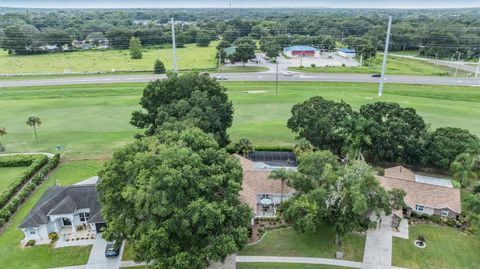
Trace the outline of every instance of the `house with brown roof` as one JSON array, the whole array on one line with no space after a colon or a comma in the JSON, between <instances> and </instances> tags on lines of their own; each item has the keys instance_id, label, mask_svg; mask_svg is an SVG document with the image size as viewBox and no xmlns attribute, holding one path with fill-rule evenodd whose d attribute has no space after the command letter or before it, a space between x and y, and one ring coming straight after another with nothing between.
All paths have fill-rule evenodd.
<instances>
[{"instance_id":1,"label":"house with brown roof","mask_svg":"<svg viewBox=\"0 0 480 269\"><path fill-rule=\"evenodd\" d=\"M399 217L410 216L411 212L415 212L419 214L436 215L448 218L454 218L461 213L461 203L460 190L454 188L449 180L436 178L415 174L410 170L402 166L396 166L385 170L384 176L380 176L379 180L381 184L386 190L401 189L405 191L406 195L404 199L407 207L401 212L393 212Z\"/></svg>"},{"instance_id":2,"label":"house with brown roof","mask_svg":"<svg viewBox=\"0 0 480 269\"><path fill-rule=\"evenodd\" d=\"M240 200L250 206L254 213L254 218L265 217L275 217L277 208L281 201L281 200L285 201L294 194L295 190L285 184L284 189L283 197L282 199L281 187L281 180L269 179L272 169L265 168L263 164L259 166L258 163L238 155L234 155L239 159L243 169L243 178L242 189L240 192Z\"/></svg>"}]
</instances>

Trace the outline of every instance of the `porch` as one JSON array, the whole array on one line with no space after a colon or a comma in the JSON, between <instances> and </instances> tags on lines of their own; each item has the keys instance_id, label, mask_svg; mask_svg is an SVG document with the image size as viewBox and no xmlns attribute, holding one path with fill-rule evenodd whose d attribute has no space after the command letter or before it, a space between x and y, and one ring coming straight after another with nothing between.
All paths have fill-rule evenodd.
<instances>
[{"instance_id":1,"label":"porch","mask_svg":"<svg viewBox=\"0 0 480 269\"><path fill-rule=\"evenodd\" d=\"M91 226L87 224L87 225L80 226L76 227L76 231L74 231L69 227L64 227L60 230L59 235L59 240L56 242L55 247L77 246L90 245L94 243L97 234L95 230L91 229Z\"/></svg>"}]
</instances>

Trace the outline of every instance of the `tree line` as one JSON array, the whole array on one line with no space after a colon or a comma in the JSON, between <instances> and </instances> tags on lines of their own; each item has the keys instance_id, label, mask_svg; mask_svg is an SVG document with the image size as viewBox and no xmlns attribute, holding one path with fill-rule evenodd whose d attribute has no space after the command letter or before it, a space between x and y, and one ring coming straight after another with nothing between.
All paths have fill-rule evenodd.
<instances>
[{"instance_id":1,"label":"tree line","mask_svg":"<svg viewBox=\"0 0 480 269\"><path fill-rule=\"evenodd\" d=\"M310 45L325 49L333 49L338 43L361 51L370 51L383 49L386 32L387 15L394 15L391 42L391 50L418 50L421 55L429 57L449 58L459 56L463 59L474 59L479 57L480 28L479 9L443 10L352 10L324 9L266 10L239 9L227 10L218 9L206 10L150 10L94 11L88 10L43 12L34 10L27 13L15 10L0 15L0 36L3 48L19 54L39 52L38 48L44 44L56 45L65 44L74 40L90 40L94 42L106 37L114 48L127 48L131 37L139 37L144 45L159 45L171 43L171 32L168 22L172 16L180 22L175 25L179 47L187 43L196 43L200 45L220 37L232 43L238 38L248 36L255 39L269 38L274 40L282 47L290 45Z\"/></svg>"}]
</instances>

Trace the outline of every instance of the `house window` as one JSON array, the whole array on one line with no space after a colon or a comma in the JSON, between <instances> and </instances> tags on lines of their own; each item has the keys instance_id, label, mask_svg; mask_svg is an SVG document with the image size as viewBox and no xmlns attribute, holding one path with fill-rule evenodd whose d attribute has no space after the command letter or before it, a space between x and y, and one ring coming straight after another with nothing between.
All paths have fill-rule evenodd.
<instances>
[{"instance_id":1,"label":"house window","mask_svg":"<svg viewBox=\"0 0 480 269\"><path fill-rule=\"evenodd\" d=\"M270 199L270 195L268 194L262 194L260 198L261 199Z\"/></svg>"},{"instance_id":2,"label":"house window","mask_svg":"<svg viewBox=\"0 0 480 269\"><path fill-rule=\"evenodd\" d=\"M88 212L84 212L79 214L80 221L84 222L88 221L89 215L89 213Z\"/></svg>"},{"instance_id":3,"label":"house window","mask_svg":"<svg viewBox=\"0 0 480 269\"><path fill-rule=\"evenodd\" d=\"M30 230L29 233L31 235L36 235L36 231L34 230Z\"/></svg>"},{"instance_id":4,"label":"house window","mask_svg":"<svg viewBox=\"0 0 480 269\"><path fill-rule=\"evenodd\" d=\"M443 209L441 212L441 216L446 217L448 217L449 213L449 210L447 209Z\"/></svg>"},{"instance_id":5,"label":"house window","mask_svg":"<svg viewBox=\"0 0 480 269\"><path fill-rule=\"evenodd\" d=\"M424 211L424 206L420 205L416 205L416 211Z\"/></svg>"},{"instance_id":6,"label":"house window","mask_svg":"<svg viewBox=\"0 0 480 269\"><path fill-rule=\"evenodd\" d=\"M71 226L72 224L71 220L67 218L63 218L62 220L63 224L63 226Z\"/></svg>"}]
</instances>

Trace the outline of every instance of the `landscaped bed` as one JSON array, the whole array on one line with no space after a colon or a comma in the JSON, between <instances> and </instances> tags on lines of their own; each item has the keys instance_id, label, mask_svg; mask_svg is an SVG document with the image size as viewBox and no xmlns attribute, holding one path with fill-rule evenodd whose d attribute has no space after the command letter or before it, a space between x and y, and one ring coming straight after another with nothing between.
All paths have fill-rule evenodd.
<instances>
[{"instance_id":1,"label":"landscaped bed","mask_svg":"<svg viewBox=\"0 0 480 269\"><path fill-rule=\"evenodd\" d=\"M393 238L393 247L392 262L394 266L424 269L445 269L462 268L466 269L473 268L477 268L480 263L480 237L477 235L467 235L451 227L443 227L432 225L420 224L415 226L411 226L409 230L409 240ZM426 247L422 249L415 246L414 242L420 236L424 236L426 243Z\"/></svg>"},{"instance_id":2,"label":"landscaped bed","mask_svg":"<svg viewBox=\"0 0 480 269\"><path fill-rule=\"evenodd\" d=\"M90 253L91 246L81 247L74 247L54 248L49 245L42 245L24 248L20 247L20 242L23 238L24 234L16 229L19 224L29 212L47 188L56 184L64 186L73 184L95 175L103 162L95 160L93 161L77 161L63 164L49 177L43 182L39 189L34 192L21 207L11 220L5 225L4 229L0 234L0 268L26 268L24 269L36 268L41 269L55 267L86 264Z\"/></svg>"},{"instance_id":3,"label":"landscaped bed","mask_svg":"<svg viewBox=\"0 0 480 269\"><path fill-rule=\"evenodd\" d=\"M335 252L341 249L344 253L344 259L352 261L361 261L363 258L363 253L365 242L365 236L359 235L346 235L343 239L343 244L340 249L334 244L335 236L333 229L325 225L318 233L312 234L302 234L298 233L291 227L272 230L268 231L262 239L257 243L246 247L238 254L245 256L281 256L302 257L335 258Z\"/></svg>"}]
</instances>

